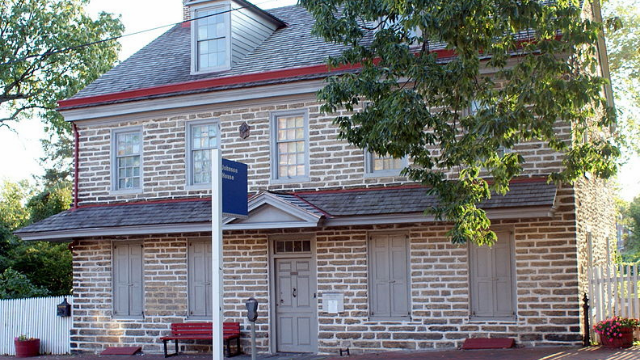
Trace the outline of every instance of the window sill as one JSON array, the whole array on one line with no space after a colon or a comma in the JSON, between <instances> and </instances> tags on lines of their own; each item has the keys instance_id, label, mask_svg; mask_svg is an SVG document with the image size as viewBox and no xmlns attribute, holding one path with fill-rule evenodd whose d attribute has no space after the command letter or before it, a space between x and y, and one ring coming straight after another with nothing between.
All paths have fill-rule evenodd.
<instances>
[{"instance_id":1,"label":"window sill","mask_svg":"<svg viewBox=\"0 0 640 360\"><path fill-rule=\"evenodd\" d=\"M509 317L483 317L475 316L469 318L469 322L472 323L485 323L489 322L494 323L516 323L517 321L516 317L513 316Z\"/></svg>"},{"instance_id":2,"label":"window sill","mask_svg":"<svg viewBox=\"0 0 640 360\"><path fill-rule=\"evenodd\" d=\"M139 194L143 193L142 189L140 188L136 189L129 189L123 190L119 189L111 190L110 195L122 195Z\"/></svg>"},{"instance_id":3,"label":"window sill","mask_svg":"<svg viewBox=\"0 0 640 360\"><path fill-rule=\"evenodd\" d=\"M191 71L190 74L191 75L197 75L208 74L213 73L226 71L231 69L231 66L227 65L220 67L212 68L204 70Z\"/></svg>"},{"instance_id":4,"label":"window sill","mask_svg":"<svg viewBox=\"0 0 640 360\"><path fill-rule=\"evenodd\" d=\"M112 315L112 319L117 320L128 320L135 321L144 320L144 316L136 316L118 315Z\"/></svg>"},{"instance_id":5,"label":"window sill","mask_svg":"<svg viewBox=\"0 0 640 360\"><path fill-rule=\"evenodd\" d=\"M377 317L369 317L367 322L411 322L412 320L410 316L400 317L379 317L375 316Z\"/></svg>"},{"instance_id":6,"label":"window sill","mask_svg":"<svg viewBox=\"0 0 640 360\"><path fill-rule=\"evenodd\" d=\"M373 178L392 177L404 177L400 175L400 171L377 171L375 172L365 173L364 176L366 178Z\"/></svg>"},{"instance_id":7,"label":"window sill","mask_svg":"<svg viewBox=\"0 0 640 360\"><path fill-rule=\"evenodd\" d=\"M193 185L193 184L185 186L185 190L190 191L207 190L211 190L212 183L207 183L205 184L201 184Z\"/></svg>"},{"instance_id":8,"label":"window sill","mask_svg":"<svg viewBox=\"0 0 640 360\"><path fill-rule=\"evenodd\" d=\"M284 178L280 178L274 179L273 177L270 181L271 184L287 184L303 182L308 182L310 181L309 177L305 176L306 177L300 177Z\"/></svg>"}]
</instances>

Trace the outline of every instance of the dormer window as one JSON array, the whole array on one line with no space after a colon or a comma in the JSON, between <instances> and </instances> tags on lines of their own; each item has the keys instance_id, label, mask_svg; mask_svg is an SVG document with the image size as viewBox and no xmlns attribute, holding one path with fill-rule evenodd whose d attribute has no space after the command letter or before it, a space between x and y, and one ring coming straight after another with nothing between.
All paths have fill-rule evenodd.
<instances>
[{"instance_id":1,"label":"dormer window","mask_svg":"<svg viewBox=\"0 0 640 360\"><path fill-rule=\"evenodd\" d=\"M223 5L224 6L206 7L193 9L193 16L195 20L192 26L193 45L192 50L192 74L203 73L226 70L230 68L231 51L229 6Z\"/></svg>"}]
</instances>

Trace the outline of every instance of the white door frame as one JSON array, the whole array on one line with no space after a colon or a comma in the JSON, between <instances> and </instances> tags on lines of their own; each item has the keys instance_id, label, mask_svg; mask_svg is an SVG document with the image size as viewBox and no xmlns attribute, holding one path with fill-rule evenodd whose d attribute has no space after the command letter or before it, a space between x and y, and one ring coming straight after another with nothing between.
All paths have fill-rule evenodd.
<instances>
[{"instance_id":1,"label":"white door frame","mask_svg":"<svg viewBox=\"0 0 640 360\"><path fill-rule=\"evenodd\" d=\"M268 239L269 269L269 297L270 309L269 320L270 324L269 329L269 350L271 354L277 353L277 331L276 326L277 322L276 295L276 275L275 260L285 258L289 259L304 258L311 260L311 266L312 286L315 296L311 303L315 300L314 326L312 325L316 330L316 340L319 333L318 312L317 266L316 255L316 242L315 235L310 233L288 234L270 235ZM310 241L310 252L298 253L276 254L274 246L276 240L305 240ZM318 353L318 345L316 341L311 352Z\"/></svg>"}]
</instances>

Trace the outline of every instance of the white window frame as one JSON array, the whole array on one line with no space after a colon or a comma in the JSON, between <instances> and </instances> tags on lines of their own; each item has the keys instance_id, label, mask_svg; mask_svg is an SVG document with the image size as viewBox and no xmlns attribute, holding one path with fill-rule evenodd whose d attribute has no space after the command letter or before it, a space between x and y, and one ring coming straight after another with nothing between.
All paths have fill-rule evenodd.
<instances>
[{"instance_id":1,"label":"white window frame","mask_svg":"<svg viewBox=\"0 0 640 360\"><path fill-rule=\"evenodd\" d=\"M408 160L406 156L401 159L402 163L402 167L397 169L375 170L373 162L374 160L374 153L365 149L365 177L377 177L400 176L401 171L408 166Z\"/></svg>"},{"instance_id":2,"label":"white window frame","mask_svg":"<svg viewBox=\"0 0 640 360\"><path fill-rule=\"evenodd\" d=\"M309 181L309 156L310 152L309 145L309 130L308 111L306 110L293 110L273 112L270 114L271 136L271 159L270 163L271 169L271 183L281 183L302 182ZM304 124L304 138L301 140L304 141L305 152L304 156L305 160L305 170L304 175L290 177L284 176L280 176L278 164L279 163L278 138L277 119L280 117L288 117L290 116L302 116Z\"/></svg>"},{"instance_id":3,"label":"white window frame","mask_svg":"<svg viewBox=\"0 0 640 360\"><path fill-rule=\"evenodd\" d=\"M221 135L220 134L220 123L218 119L207 119L203 120L193 121L186 122L186 140L186 152L185 159L186 165L186 185L188 189L210 189L212 182L195 184L193 180L194 171L193 166L193 162L192 135L192 130L194 126L210 125L214 125L217 127L216 142L217 148L220 148Z\"/></svg>"},{"instance_id":4,"label":"white window frame","mask_svg":"<svg viewBox=\"0 0 640 360\"><path fill-rule=\"evenodd\" d=\"M198 20L192 21L191 27L191 74L194 75L229 70L231 67L231 18L230 13L231 7L229 2L225 3L217 4L213 6L209 5L191 6L190 11L191 19L197 19L199 11L210 10L217 12L224 12L223 15L226 26L226 33L224 37L226 38L226 54L225 65L203 69L199 68L198 37Z\"/></svg>"},{"instance_id":5,"label":"white window frame","mask_svg":"<svg viewBox=\"0 0 640 360\"><path fill-rule=\"evenodd\" d=\"M144 170L143 156L144 140L142 131L142 127L126 127L128 128L113 129L111 132L111 188L112 192L121 193L138 193L142 192L144 177L143 168ZM135 188L120 188L119 186L118 157L118 149L117 145L119 136L129 134L137 133L140 139L140 151L138 155L140 158L140 168L139 172L140 182L139 186Z\"/></svg>"}]
</instances>

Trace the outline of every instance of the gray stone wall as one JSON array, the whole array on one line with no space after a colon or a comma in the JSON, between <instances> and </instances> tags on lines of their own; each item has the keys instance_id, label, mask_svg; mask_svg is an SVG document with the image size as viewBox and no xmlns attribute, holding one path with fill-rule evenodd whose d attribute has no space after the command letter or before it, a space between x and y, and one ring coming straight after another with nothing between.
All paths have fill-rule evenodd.
<instances>
[{"instance_id":1,"label":"gray stone wall","mask_svg":"<svg viewBox=\"0 0 640 360\"><path fill-rule=\"evenodd\" d=\"M171 117L141 116L138 120L91 123L77 122L80 137L79 168L79 205L128 201L189 197L209 196L209 191L190 188L187 184L186 173L186 128L193 120L218 119L221 125L221 141L223 157L248 164L249 192L267 190L305 190L396 185L409 182L405 177L377 177L365 176L365 159L364 152L337 138L338 130L332 122L334 116L322 114L313 94L309 94L308 100L304 101L282 98L274 104L257 106L242 105L190 112ZM272 112L296 109L307 111L309 120L309 181L286 183L271 181L271 143L270 120ZM143 136L142 173L142 190L133 194L125 194L112 190L111 178L111 130L135 126L141 127ZM526 158L525 175L546 175L559 169L561 165L559 155L542 143L536 141L516 146L516 150ZM242 140L238 134L238 128L245 120L251 128L251 136ZM559 123L558 132L568 135L568 128Z\"/></svg>"},{"instance_id":2,"label":"gray stone wall","mask_svg":"<svg viewBox=\"0 0 640 360\"><path fill-rule=\"evenodd\" d=\"M495 228L513 230L516 271L516 319L512 321L475 321L470 319L469 262L468 246L453 246L446 237L447 225L436 223L341 227L298 230L241 231L224 232L224 316L226 321L239 321L242 325L244 351L249 352L248 333L244 302L252 295L260 302L261 316L258 321L258 352L269 352L273 336L271 322L269 237L281 234L312 234L315 241L315 263L318 297L319 352L336 354L338 348L349 346L353 352L377 351L388 349L432 349L458 347L467 337L514 337L519 344L527 346L576 344L580 341L579 294L575 220L572 216L574 197L571 187L558 192L558 207L553 217L494 221ZM180 234L176 235L86 239L74 243L74 328L71 341L75 352L98 352L109 346L140 345L146 353L159 353L163 349L158 337L168 333L170 323L188 321L187 256L187 240L195 238L207 239L207 234ZM375 231L401 231L408 234L410 243L411 319L406 321L375 321L369 318L367 239ZM112 242L134 240L144 241L144 317L139 319L120 319L112 316L111 260ZM321 300L324 292L339 291L345 294L345 313L331 314L322 311ZM210 351L209 344L186 344L186 352Z\"/></svg>"}]
</instances>

